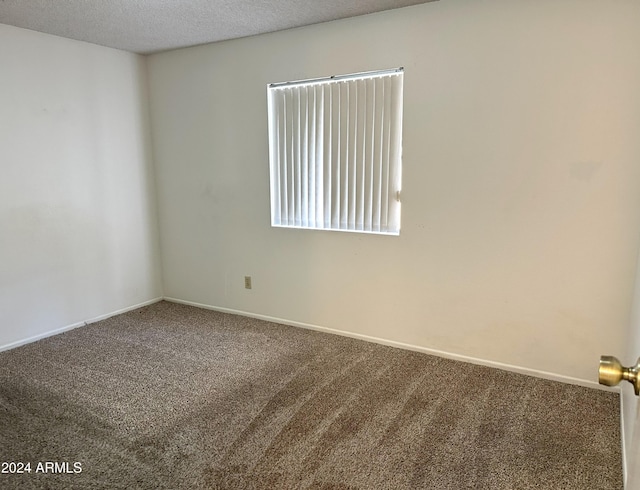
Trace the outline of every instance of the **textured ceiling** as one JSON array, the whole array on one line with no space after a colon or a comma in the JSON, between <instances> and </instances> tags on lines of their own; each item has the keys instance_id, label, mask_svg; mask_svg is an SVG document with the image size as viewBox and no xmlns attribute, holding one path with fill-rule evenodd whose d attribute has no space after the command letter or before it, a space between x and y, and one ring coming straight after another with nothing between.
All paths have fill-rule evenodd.
<instances>
[{"instance_id":1,"label":"textured ceiling","mask_svg":"<svg viewBox=\"0 0 640 490\"><path fill-rule=\"evenodd\" d=\"M24 28L138 53L144 54L270 32L423 3L434 0L0 0L0 23Z\"/></svg>"}]
</instances>

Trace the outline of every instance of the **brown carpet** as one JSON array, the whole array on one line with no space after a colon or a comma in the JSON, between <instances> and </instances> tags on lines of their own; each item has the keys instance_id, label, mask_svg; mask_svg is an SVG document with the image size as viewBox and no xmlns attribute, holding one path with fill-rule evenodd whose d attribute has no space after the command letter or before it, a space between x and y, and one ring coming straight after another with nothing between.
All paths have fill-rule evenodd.
<instances>
[{"instance_id":1,"label":"brown carpet","mask_svg":"<svg viewBox=\"0 0 640 490\"><path fill-rule=\"evenodd\" d=\"M339 489L622 489L618 396L611 393L558 383L336 336L171 303L163 302L0 354L0 461L32 462L31 474L0 474L0 488L155 489L265 489L288 488ZM38 461L81 464L82 473L35 473Z\"/></svg>"}]
</instances>

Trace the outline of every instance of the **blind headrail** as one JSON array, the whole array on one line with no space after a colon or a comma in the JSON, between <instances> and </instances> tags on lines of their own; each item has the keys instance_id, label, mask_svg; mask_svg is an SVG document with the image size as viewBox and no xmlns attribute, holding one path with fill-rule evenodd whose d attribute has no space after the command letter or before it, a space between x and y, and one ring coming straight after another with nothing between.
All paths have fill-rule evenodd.
<instances>
[{"instance_id":1,"label":"blind headrail","mask_svg":"<svg viewBox=\"0 0 640 490\"><path fill-rule=\"evenodd\" d=\"M318 78L294 81L278 82L268 84L268 88L278 88L288 86L296 86L316 84L322 82L339 81L345 79L351 80L363 78L369 78L394 74L395 73L401 73L404 71L404 67L393 68L393 69L369 71L367 72L361 72L352 74L336 75Z\"/></svg>"}]
</instances>

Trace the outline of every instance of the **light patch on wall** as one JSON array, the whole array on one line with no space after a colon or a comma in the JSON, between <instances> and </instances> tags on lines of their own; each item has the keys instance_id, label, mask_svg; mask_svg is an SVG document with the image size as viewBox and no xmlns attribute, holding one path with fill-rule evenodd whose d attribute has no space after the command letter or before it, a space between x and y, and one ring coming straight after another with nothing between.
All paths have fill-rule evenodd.
<instances>
[{"instance_id":1,"label":"light patch on wall","mask_svg":"<svg viewBox=\"0 0 640 490\"><path fill-rule=\"evenodd\" d=\"M602 166L603 161L578 161L570 164L570 173L573 178L577 180L584 181L591 181L595 174L599 172L599 171Z\"/></svg>"}]
</instances>

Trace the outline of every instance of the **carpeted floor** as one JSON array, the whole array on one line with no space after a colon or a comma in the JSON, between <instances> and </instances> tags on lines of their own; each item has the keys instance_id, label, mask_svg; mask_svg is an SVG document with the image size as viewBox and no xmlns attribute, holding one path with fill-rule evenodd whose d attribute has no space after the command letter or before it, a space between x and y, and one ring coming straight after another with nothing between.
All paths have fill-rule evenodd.
<instances>
[{"instance_id":1,"label":"carpeted floor","mask_svg":"<svg viewBox=\"0 0 640 490\"><path fill-rule=\"evenodd\" d=\"M337 489L622 489L618 396L612 393L577 387L350 339L166 302L162 302L0 354L0 461L31 462L32 473L0 475L0 488L155 489L267 489L290 488ZM39 463L52 462L71 473L36 472ZM75 463L80 463L81 473L73 473Z\"/></svg>"}]
</instances>

